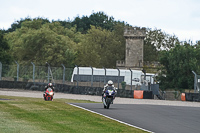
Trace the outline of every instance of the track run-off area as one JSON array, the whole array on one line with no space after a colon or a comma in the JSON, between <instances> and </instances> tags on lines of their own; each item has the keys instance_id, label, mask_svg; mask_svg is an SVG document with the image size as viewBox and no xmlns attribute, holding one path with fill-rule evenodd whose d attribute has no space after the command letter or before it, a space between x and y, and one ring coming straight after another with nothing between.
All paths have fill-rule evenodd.
<instances>
[{"instance_id":1,"label":"track run-off area","mask_svg":"<svg viewBox=\"0 0 200 133\"><path fill-rule=\"evenodd\" d=\"M66 103L71 105L100 115L127 125L137 128L141 129L148 132L163 133L186 133L190 132L195 133L199 133L200 131L199 125L200 121L200 102L174 101L162 100L142 99L124 98L116 97L114 104L111 105L109 109L104 109L103 104L101 103ZM43 92L39 91L35 91L16 89L4 89L0 88L0 95L27 97L43 98ZM101 102L101 96L83 95L69 94L63 93L59 93L55 92L54 99L59 98L71 99L84 100L88 100L97 102Z\"/></svg>"}]
</instances>

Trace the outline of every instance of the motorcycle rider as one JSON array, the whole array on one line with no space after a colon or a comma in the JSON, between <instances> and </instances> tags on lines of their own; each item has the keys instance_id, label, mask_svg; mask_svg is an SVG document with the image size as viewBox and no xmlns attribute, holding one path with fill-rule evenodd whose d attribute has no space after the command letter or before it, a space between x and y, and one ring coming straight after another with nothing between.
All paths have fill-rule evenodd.
<instances>
[{"instance_id":1,"label":"motorcycle rider","mask_svg":"<svg viewBox=\"0 0 200 133\"><path fill-rule=\"evenodd\" d=\"M46 85L45 87L43 95L44 98L45 96L45 95L47 88L51 88L53 91L54 92L54 88L52 83L48 83L47 87ZM54 93L52 94L54 95Z\"/></svg>"},{"instance_id":2,"label":"motorcycle rider","mask_svg":"<svg viewBox=\"0 0 200 133\"><path fill-rule=\"evenodd\" d=\"M113 101L115 99L117 92L117 88L115 88L112 80L109 80L107 84L105 85L103 90L102 93L102 98L103 96L103 95L108 87L111 87L109 86L113 87L113 88L115 92L115 96L114 94Z\"/></svg>"}]
</instances>

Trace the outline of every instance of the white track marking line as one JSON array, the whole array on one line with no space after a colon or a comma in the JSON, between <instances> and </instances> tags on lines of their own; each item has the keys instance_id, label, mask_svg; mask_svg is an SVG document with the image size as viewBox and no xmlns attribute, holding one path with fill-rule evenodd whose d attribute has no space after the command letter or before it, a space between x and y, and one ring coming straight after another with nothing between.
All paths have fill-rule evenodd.
<instances>
[{"instance_id":1,"label":"white track marking line","mask_svg":"<svg viewBox=\"0 0 200 133\"><path fill-rule=\"evenodd\" d=\"M84 110L97 114L105 117L118 122L132 127L143 130L144 131L151 133L155 133L154 132L141 128L127 123L116 119L102 114L91 110L85 108L80 106L69 103L68 104L70 105Z\"/></svg>"}]
</instances>

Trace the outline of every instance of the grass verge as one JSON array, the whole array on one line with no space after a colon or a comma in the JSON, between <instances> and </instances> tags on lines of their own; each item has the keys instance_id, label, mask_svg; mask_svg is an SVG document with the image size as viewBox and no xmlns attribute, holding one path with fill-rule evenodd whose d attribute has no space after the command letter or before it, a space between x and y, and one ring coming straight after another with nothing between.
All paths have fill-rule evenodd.
<instances>
[{"instance_id":1,"label":"grass verge","mask_svg":"<svg viewBox=\"0 0 200 133\"><path fill-rule=\"evenodd\" d=\"M66 102L71 103L92 102L90 101L73 100L65 99L54 99L54 102L49 101L45 101L40 98L30 98L20 97L2 96L0 94L0 133L59 133L100 133L104 132L109 133L127 133L125 132L132 133L142 133L146 132L117 122L90 112L74 107L70 105L66 104Z\"/></svg>"}]
</instances>

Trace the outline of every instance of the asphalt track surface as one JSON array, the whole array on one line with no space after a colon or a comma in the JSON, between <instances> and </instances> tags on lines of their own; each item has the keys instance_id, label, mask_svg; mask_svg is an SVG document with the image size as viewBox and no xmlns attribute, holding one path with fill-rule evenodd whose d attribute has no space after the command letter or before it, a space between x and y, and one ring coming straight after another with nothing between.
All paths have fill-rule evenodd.
<instances>
[{"instance_id":1,"label":"asphalt track surface","mask_svg":"<svg viewBox=\"0 0 200 133\"><path fill-rule=\"evenodd\" d=\"M134 104L114 104L110 106L110 109L104 109L102 103L73 103L73 104L87 109L96 112L110 117L124 122L141 128L152 132L159 133L200 133L200 115L199 117L200 112L200 108L198 107L189 107L177 106L155 105L150 105L142 104L144 105Z\"/></svg>"},{"instance_id":2,"label":"asphalt track surface","mask_svg":"<svg viewBox=\"0 0 200 133\"><path fill-rule=\"evenodd\" d=\"M200 133L200 103L198 102L175 101L159 100L140 99L122 98L116 97L114 104L110 105L110 109L104 109L102 103L72 103L72 104L98 113L120 121L124 122L143 129L147 130L151 132L160 133ZM10 89L4 89L0 88L0 95L16 96L33 97L42 99L42 93L44 92L38 91L33 91ZM97 102L101 102L101 96L82 95L78 95L61 93L55 93L54 99L59 98L74 99L85 100L89 100ZM0 98L0 100L5 100L3 99Z\"/></svg>"}]
</instances>

